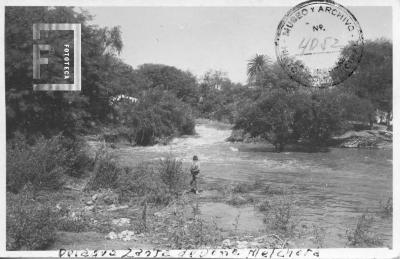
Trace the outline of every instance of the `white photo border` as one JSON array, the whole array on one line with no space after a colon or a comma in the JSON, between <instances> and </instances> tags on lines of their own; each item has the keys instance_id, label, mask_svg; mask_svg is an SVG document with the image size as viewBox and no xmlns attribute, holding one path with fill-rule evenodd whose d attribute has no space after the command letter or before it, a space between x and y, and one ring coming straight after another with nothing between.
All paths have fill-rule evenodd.
<instances>
[{"instance_id":1,"label":"white photo border","mask_svg":"<svg viewBox=\"0 0 400 259\"><path fill-rule=\"evenodd\" d=\"M2 88L0 92L0 103L1 147L0 166L2 174L0 178L0 189L1 193L0 212L0 258L8 257L12 258L21 257L41 258L55 257L59 257L59 250L47 251L6 251L6 145L5 78L5 67L4 38L5 6L12 6L93 6L189 6L196 7L205 6L209 7L216 6L242 7L249 6L254 7L258 6L262 7L271 6L287 6L288 9L304 1L292 0L112 0L61 0L20 0L16 1L8 0L0 2L0 80ZM392 6L393 54L393 157L393 217L392 222L393 238L392 249L386 248L326 248L318 249L319 253L319 258L361 258L365 259L374 258L400 258L400 179L399 175L400 169L399 165L400 159L400 139L398 135L400 128L398 116L400 115L400 72L400 27L400 0L334 0L344 6ZM169 250L170 257L192 258L189 254L181 255L183 251L175 250ZM228 258L229 257L208 254L204 258ZM112 256L112 258L117 258L127 252L125 250L116 250L118 256ZM259 254L256 258L283 258L276 255L276 253L270 257L263 257ZM241 255L245 255L250 249L239 249ZM229 258L244 258L242 256L236 257L230 253ZM302 248L304 251L308 248ZM191 250L196 251L200 252L200 250ZM74 253L71 257L75 257ZM106 255L102 257L110 257ZM147 256L140 256L144 258Z\"/></svg>"}]
</instances>

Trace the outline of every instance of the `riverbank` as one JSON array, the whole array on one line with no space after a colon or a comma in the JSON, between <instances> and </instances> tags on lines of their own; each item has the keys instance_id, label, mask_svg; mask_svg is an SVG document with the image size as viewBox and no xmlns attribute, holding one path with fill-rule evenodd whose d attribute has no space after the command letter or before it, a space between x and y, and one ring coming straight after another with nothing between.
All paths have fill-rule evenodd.
<instances>
[{"instance_id":1,"label":"riverbank","mask_svg":"<svg viewBox=\"0 0 400 259\"><path fill-rule=\"evenodd\" d=\"M324 150L328 147L351 148L384 148L388 149L392 148L392 144L393 132L386 130L386 126L376 125L375 124L374 129L369 130L365 130L353 131L355 130L348 131L341 135L335 136L328 142L331 144L324 148L317 148L308 146L301 143L290 143L285 146L286 151L301 151L306 152L312 150L318 152ZM246 133L242 130L232 130L231 135L225 140L233 143L237 142L250 143L267 143L269 142L259 137L255 138L250 136L250 134Z\"/></svg>"},{"instance_id":2,"label":"riverbank","mask_svg":"<svg viewBox=\"0 0 400 259\"><path fill-rule=\"evenodd\" d=\"M363 247L392 246L392 149L360 149L330 148L324 152L287 151L280 153L273 152L270 143L231 143L224 140L231 135L230 125L203 120L196 125L196 134L173 139L168 145L157 145L144 147L119 144L110 149L103 141L87 140L88 151L94 162L93 168L78 177L64 176L62 188L54 191L36 190L34 202L25 199L31 195L26 188L19 194L7 193L8 220L18 215L18 220L13 223L17 232L19 225L31 221L31 212L40 213L48 209L46 231L56 230L52 245L46 249L68 248L73 249L93 249L137 247L146 248L194 248L299 247ZM200 194L188 193L190 179L189 166L193 155L200 157L201 167L199 178ZM30 232L30 238L41 238ZM24 208L25 214L20 214L20 208ZM17 240L6 239L11 243Z\"/></svg>"},{"instance_id":3,"label":"riverbank","mask_svg":"<svg viewBox=\"0 0 400 259\"><path fill-rule=\"evenodd\" d=\"M78 233L59 232L54 247L94 248L99 247L144 247L148 248L209 247L337 247L362 246L360 247L391 246L391 213L387 202L392 195L391 184L391 150L369 149L350 149L334 148L321 153L292 152L274 153L266 143L231 143L224 141L231 134L230 125L223 124L202 120L196 126L196 135L173 139L168 145L157 145L149 147L132 147L128 145L118 145L111 151L121 166L133 168L143 161L155 163L164 157L172 156L181 161L183 169L189 176L188 167L193 154L199 155L202 167L199 185L203 192L197 195L186 193L166 206L144 206L138 201L106 204L102 201L92 199L99 192L77 192L73 195L76 201L75 209L80 212L84 211L92 221L102 222L101 227ZM360 220L362 224L368 220L368 229L364 229L364 240L353 241L352 234ZM92 149L96 149L100 143L93 141L89 143ZM147 228L143 228L144 217ZM84 236L90 237L85 243ZM280 214L281 210L289 213Z\"/></svg>"}]
</instances>

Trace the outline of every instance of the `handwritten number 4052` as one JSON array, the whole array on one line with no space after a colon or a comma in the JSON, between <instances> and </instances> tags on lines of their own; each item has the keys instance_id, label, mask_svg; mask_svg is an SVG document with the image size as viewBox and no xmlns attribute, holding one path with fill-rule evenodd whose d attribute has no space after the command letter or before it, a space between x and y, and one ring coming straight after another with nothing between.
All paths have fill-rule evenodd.
<instances>
[{"instance_id":1,"label":"handwritten number 4052","mask_svg":"<svg viewBox=\"0 0 400 259\"><path fill-rule=\"evenodd\" d=\"M301 51L302 55L308 52L314 51L317 47L320 47L322 51L324 51L328 49L328 48L333 49L341 48L343 46L339 45L339 40L336 38L330 37L326 37L321 41L317 38L308 38L310 39L303 38L298 47Z\"/></svg>"}]
</instances>

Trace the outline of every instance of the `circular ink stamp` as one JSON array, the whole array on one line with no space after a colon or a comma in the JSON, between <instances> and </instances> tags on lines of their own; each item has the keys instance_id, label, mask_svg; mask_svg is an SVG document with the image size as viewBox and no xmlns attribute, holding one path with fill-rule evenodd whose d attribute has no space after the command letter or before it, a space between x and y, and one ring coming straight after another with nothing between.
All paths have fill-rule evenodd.
<instances>
[{"instance_id":1,"label":"circular ink stamp","mask_svg":"<svg viewBox=\"0 0 400 259\"><path fill-rule=\"evenodd\" d=\"M275 43L275 47L277 58L279 63L292 79L306 86L321 87L336 85L348 78L357 68L362 56L364 43L363 32L358 22L352 13L344 7L330 0L312 0L301 3L289 10L279 24L276 34Z\"/></svg>"}]
</instances>

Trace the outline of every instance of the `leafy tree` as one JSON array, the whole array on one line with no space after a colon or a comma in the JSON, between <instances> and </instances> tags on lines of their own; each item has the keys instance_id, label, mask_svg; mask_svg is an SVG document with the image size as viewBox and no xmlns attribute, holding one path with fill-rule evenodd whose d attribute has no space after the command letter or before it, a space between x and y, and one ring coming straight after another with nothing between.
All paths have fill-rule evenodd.
<instances>
[{"instance_id":1,"label":"leafy tree","mask_svg":"<svg viewBox=\"0 0 400 259\"><path fill-rule=\"evenodd\" d=\"M142 75L148 80L149 84L147 87L160 89L172 92L176 95L176 97L187 103L195 104L198 100L197 96L198 94L197 80L190 72L186 72L178 69L174 67L165 65L157 64L144 64L138 67L137 72Z\"/></svg>"},{"instance_id":2,"label":"leafy tree","mask_svg":"<svg viewBox=\"0 0 400 259\"><path fill-rule=\"evenodd\" d=\"M241 112L235 126L236 129L243 129L248 132L253 136L260 136L271 142L274 146L276 151L281 152L289 140L291 128L291 124L293 119L293 110L290 106L290 96L286 91L279 89L271 91L263 96L253 105L249 106Z\"/></svg>"},{"instance_id":3,"label":"leafy tree","mask_svg":"<svg viewBox=\"0 0 400 259\"><path fill-rule=\"evenodd\" d=\"M5 14L5 34L6 102L7 136L11 137L15 130L31 134L42 134L51 135L62 130L65 134L73 136L74 132L83 130L90 120L105 120L110 109L108 101L109 92L107 82L110 74L119 77L110 71L115 57L122 49L122 43L119 28L101 28L87 23L92 18L86 11L78 12L71 7L7 7ZM82 92L55 92L33 91L32 86L32 27L33 23L80 23L82 27ZM54 40L61 42L62 38Z\"/></svg>"},{"instance_id":4,"label":"leafy tree","mask_svg":"<svg viewBox=\"0 0 400 259\"><path fill-rule=\"evenodd\" d=\"M343 117L343 110L340 105L341 104L340 100L342 96L328 90L316 90L312 94L306 93L298 93L293 96L293 105L295 112L293 119L293 131L295 138L300 138L316 146L323 146L329 141L333 134L338 132L342 129Z\"/></svg>"},{"instance_id":5,"label":"leafy tree","mask_svg":"<svg viewBox=\"0 0 400 259\"><path fill-rule=\"evenodd\" d=\"M393 83L392 78L393 74L392 61L393 56L392 51L392 42L386 39L378 39L373 41L369 40L364 45L363 55L358 67L354 73L342 83L342 87L349 89L355 93L358 97L369 100L373 104L374 108L386 112L390 116L392 112L392 93ZM342 50L342 60L349 60L353 52L356 51L351 45ZM332 74L333 77L339 77L343 71L335 71ZM370 116L371 120L371 125L374 117L372 113Z\"/></svg>"},{"instance_id":6,"label":"leafy tree","mask_svg":"<svg viewBox=\"0 0 400 259\"><path fill-rule=\"evenodd\" d=\"M236 106L240 96L248 89L240 84L232 83L225 73L219 71L209 70L203 76L199 86L199 92L200 98L198 108L200 115L207 118L231 122L233 121L237 107Z\"/></svg>"},{"instance_id":7,"label":"leafy tree","mask_svg":"<svg viewBox=\"0 0 400 259\"><path fill-rule=\"evenodd\" d=\"M150 145L156 143L157 141L165 139L175 135L188 134L193 134L195 124L191 109L189 105L181 101L172 93L165 90L155 89L151 89L142 96L137 103L123 102L119 103L115 108L117 116L116 120L122 125L128 128L128 132L126 133L131 140L140 145Z\"/></svg>"}]
</instances>

